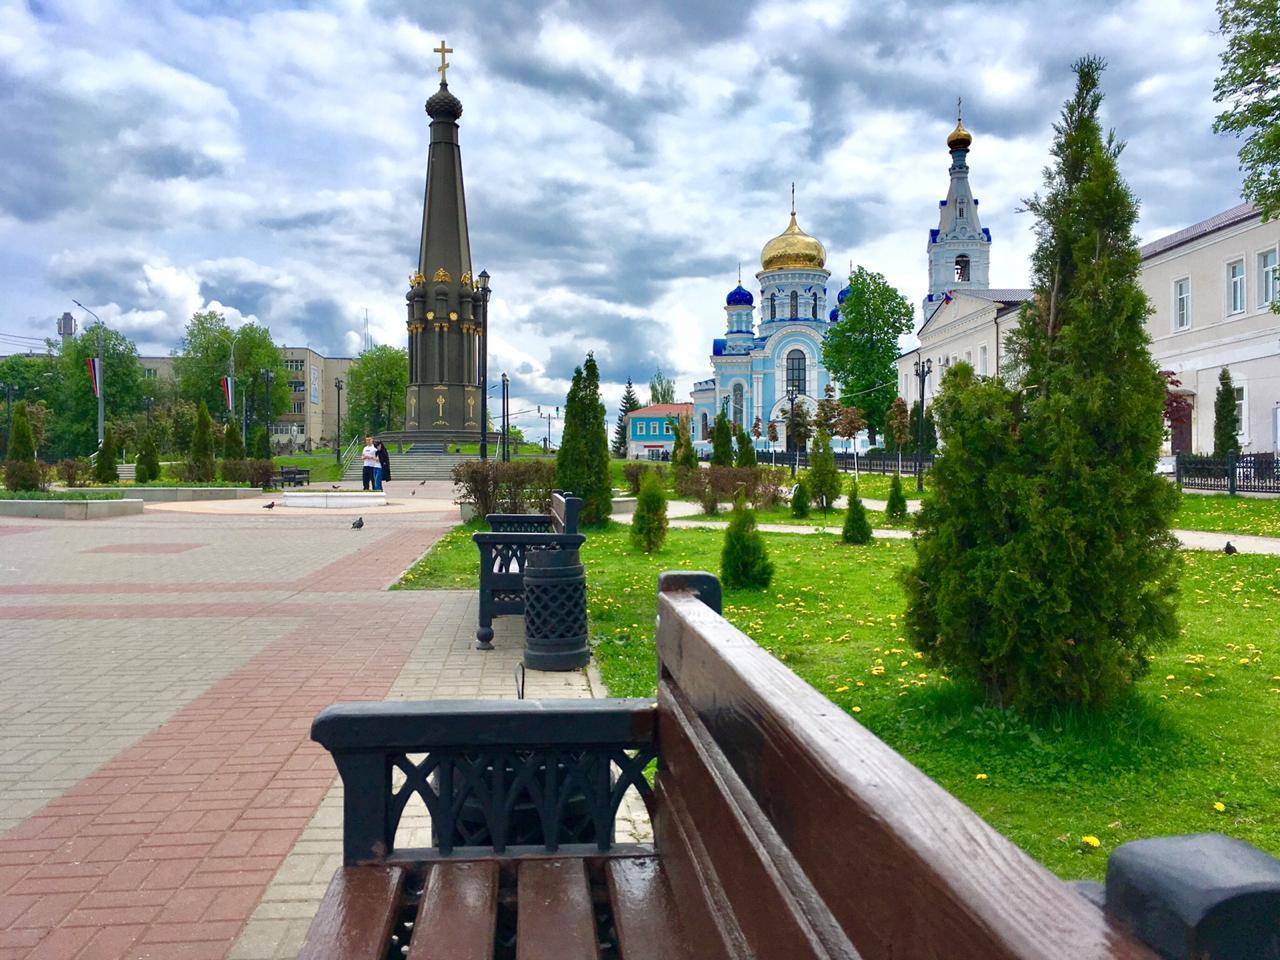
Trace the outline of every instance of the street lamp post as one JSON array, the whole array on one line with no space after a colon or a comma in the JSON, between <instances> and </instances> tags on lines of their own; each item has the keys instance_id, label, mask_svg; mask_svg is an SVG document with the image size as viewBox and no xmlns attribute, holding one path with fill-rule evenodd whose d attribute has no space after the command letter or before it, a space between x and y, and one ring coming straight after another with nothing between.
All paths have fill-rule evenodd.
<instances>
[{"instance_id":1,"label":"street lamp post","mask_svg":"<svg viewBox=\"0 0 1280 960\"><path fill-rule=\"evenodd\" d=\"M234 349L235 344L242 330L237 329L231 337L229 353L229 370L227 395L230 408L229 413L228 422L234 422L236 418L235 407L235 372Z\"/></svg>"},{"instance_id":2,"label":"street lamp post","mask_svg":"<svg viewBox=\"0 0 1280 960\"><path fill-rule=\"evenodd\" d=\"M91 315L97 322L97 390L98 407L97 414L97 432L99 448L104 438L105 408L104 362L103 355L104 348L103 341L103 323L97 314L73 298L72 302Z\"/></svg>"},{"instance_id":3,"label":"street lamp post","mask_svg":"<svg viewBox=\"0 0 1280 960\"><path fill-rule=\"evenodd\" d=\"M274 378L274 372L264 368L260 371L264 380L264 418L266 431L267 459L272 459L271 407L270 391Z\"/></svg>"},{"instance_id":4,"label":"street lamp post","mask_svg":"<svg viewBox=\"0 0 1280 960\"><path fill-rule=\"evenodd\" d=\"M501 460L507 463L510 459L509 434L509 376L504 372L501 378L501 395L502 413L501 417L502 427L502 435L500 440Z\"/></svg>"},{"instance_id":5,"label":"street lamp post","mask_svg":"<svg viewBox=\"0 0 1280 960\"><path fill-rule=\"evenodd\" d=\"M922 460L925 441L925 383L932 370L931 360L927 358L922 361L918 359L914 363L914 371L919 384L919 398L920 414L916 456L916 468L917 492L923 492L923 471Z\"/></svg>"},{"instance_id":6,"label":"street lamp post","mask_svg":"<svg viewBox=\"0 0 1280 960\"><path fill-rule=\"evenodd\" d=\"M486 270L481 272L477 278L478 291L480 295L481 314L479 383L481 408L480 413L480 460L486 460L488 454L487 431L487 350L488 306L490 295L490 276Z\"/></svg>"},{"instance_id":7,"label":"street lamp post","mask_svg":"<svg viewBox=\"0 0 1280 960\"><path fill-rule=\"evenodd\" d=\"M335 457L339 466L341 466L341 455L342 451L341 442L341 405L342 391L344 387L344 381L340 378L335 378L334 384L337 392L337 425L335 443Z\"/></svg>"},{"instance_id":8,"label":"street lamp post","mask_svg":"<svg viewBox=\"0 0 1280 960\"><path fill-rule=\"evenodd\" d=\"M787 403L790 408L787 414L787 438L791 444L791 475L794 480L796 473L796 466L800 461L800 445L796 440L795 432L792 428L796 418L796 401L801 392L794 387L787 387Z\"/></svg>"}]
</instances>

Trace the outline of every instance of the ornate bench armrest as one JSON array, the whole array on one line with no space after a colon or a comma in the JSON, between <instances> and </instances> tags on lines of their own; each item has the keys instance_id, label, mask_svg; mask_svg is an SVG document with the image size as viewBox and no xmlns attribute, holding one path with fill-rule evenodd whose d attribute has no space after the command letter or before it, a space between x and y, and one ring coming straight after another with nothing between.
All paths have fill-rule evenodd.
<instances>
[{"instance_id":1,"label":"ornate bench armrest","mask_svg":"<svg viewBox=\"0 0 1280 960\"><path fill-rule=\"evenodd\" d=\"M501 514L496 513L486 515L486 519L492 532L555 532L554 519L551 515L533 514Z\"/></svg>"},{"instance_id":2,"label":"ornate bench armrest","mask_svg":"<svg viewBox=\"0 0 1280 960\"><path fill-rule=\"evenodd\" d=\"M553 544L559 546L581 546L585 541L585 536L581 534L540 533L524 532L513 533L507 532L477 532L472 535L473 542L481 545L500 544L508 544L526 546L540 546L545 547Z\"/></svg>"},{"instance_id":3,"label":"ornate bench armrest","mask_svg":"<svg viewBox=\"0 0 1280 960\"><path fill-rule=\"evenodd\" d=\"M344 782L344 863L383 861L394 855L396 831L408 800L417 793L431 815L436 848L445 855L458 846L479 846L501 853L507 845L532 842L522 838L532 822L540 845L549 850L588 839L603 851L610 847L614 817L626 791L634 787L648 805L653 799L642 770L656 755L654 702L646 700L546 700L542 701L415 701L339 704L324 709L312 723L312 738L331 752ZM419 763L410 758L425 753Z\"/></svg>"}]
</instances>

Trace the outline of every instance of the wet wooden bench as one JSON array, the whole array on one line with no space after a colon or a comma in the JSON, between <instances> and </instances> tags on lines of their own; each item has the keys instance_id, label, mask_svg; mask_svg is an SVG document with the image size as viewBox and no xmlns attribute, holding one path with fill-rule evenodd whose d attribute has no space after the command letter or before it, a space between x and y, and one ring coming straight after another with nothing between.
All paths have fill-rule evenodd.
<instances>
[{"instance_id":1,"label":"wet wooden bench","mask_svg":"<svg viewBox=\"0 0 1280 960\"><path fill-rule=\"evenodd\" d=\"M479 550L479 609L477 634L477 649L492 650L493 618L502 615L522 615L525 609L523 577L526 553L533 550L552 550L580 546L586 539L577 531L582 499L555 490L552 494L549 514L487 514L486 519L492 529L472 535Z\"/></svg>"},{"instance_id":2,"label":"wet wooden bench","mask_svg":"<svg viewBox=\"0 0 1280 960\"><path fill-rule=\"evenodd\" d=\"M1081 891L1061 882L721 617L718 582L708 574L663 574L658 601L658 700L397 702L330 706L315 719L312 736L332 752L344 783L344 860L315 918L300 960L492 960L728 960L732 958L911 960L1102 960L1210 957L1214 960L1272 957L1280 932L1280 863L1255 849L1220 837L1166 838L1129 844L1112 853L1108 886ZM636 792L653 818L653 843L618 842L613 825L625 793ZM433 818L430 849L400 849L396 832L407 803L420 797ZM657 758L652 788L645 769Z\"/></svg>"}]
</instances>

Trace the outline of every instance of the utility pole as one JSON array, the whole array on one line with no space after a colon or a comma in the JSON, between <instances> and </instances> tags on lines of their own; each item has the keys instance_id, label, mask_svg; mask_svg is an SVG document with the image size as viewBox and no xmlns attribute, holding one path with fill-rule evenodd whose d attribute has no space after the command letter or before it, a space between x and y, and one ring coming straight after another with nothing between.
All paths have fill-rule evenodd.
<instances>
[{"instance_id":1,"label":"utility pole","mask_svg":"<svg viewBox=\"0 0 1280 960\"><path fill-rule=\"evenodd\" d=\"M341 408L342 392L344 385L344 381L340 378L335 378L335 386L337 393L337 426L335 442L335 455L338 465L341 466L342 449L341 432Z\"/></svg>"},{"instance_id":2,"label":"utility pole","mask_svg":"<svg viewBox=\"0 0 1280 960\"><path fill-rule=\"evenodd\" d=\"M509 376L504 372L501 377L501 399L502 409L501 420L502 424L501 451L501 461L506 462L510 461L509 433L510 429L509 412Z\"/></svg>"},{"instance_id":3,"label":"utility pole","mask_svg":"<svg viewBox=\"0 0 1280 960\"><path fill-rule=\"evenodd\" d=\"M488 455L487 411L487 341L488 317L487 313L490 294L490 276L485 269L477 278L477 284L479 288L481 313L480 350L480 381L479 385L481 409L480 414L480 460L485 461Z\"/></svg>"},{"instance_id":4,"label":"utility pole","mask_svg":"<svg viewBox=\"0 0 1280 960\"><path fill-rule=\"evenodd\" d=\"M916 457L916 470L917 492L923 492L923 468L922 464L923 450L925 443L925 383L932 370L931 360L927 358L922 361L918 359L914 362L914 371L919 384L919 402L920 410Z\"/></svg>"}]
</instances>

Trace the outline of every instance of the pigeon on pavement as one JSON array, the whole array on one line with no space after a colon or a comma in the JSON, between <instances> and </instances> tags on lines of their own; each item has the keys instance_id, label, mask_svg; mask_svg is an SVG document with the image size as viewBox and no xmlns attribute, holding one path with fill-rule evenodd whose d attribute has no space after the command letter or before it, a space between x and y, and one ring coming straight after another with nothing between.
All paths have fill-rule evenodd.
<instances>
[{"instance_id":1,"label":"pigeon on pavement","mask_svg":"<svg viewBox=\"0 0 1280 960\"><path fill-rule=\"evenodd\" d=\"M412 490L414 491L411 491L411 496L416 496L416 490Z\"/></svg>"},{"instance_id":2,"label":"pigeon on pavement","mask_svg":"<svg viewBox=\"0 0 1280 960\"><path fill-rule=\"evenodd\" d=\"M335 484L333 485L332 485L331 489L336 490L340 489L340 485L336 484Z\"/></svg>"},{"instance_id":3,"label":"pigeon on pavement","mask_svg":"<svg viewBox=\"0 0 1280 960\"><path fill-rule=\"evenodd\" d=\"M357 529L362 529L364 525L363 517L358 517L357 520L352 523L352 528Z\"/></svg>"},{"instance_id":4,"label":"pigeon on pavement","mask_svg":"<svg viewBox=\"0 0 1280 960\"><path fill-rule=\"evenodd\" d=\"M1238 549L1228 540L1223 550L1224 553L1228 555L1234 555L1238 553Z\"/></svg>"},{"instance_id":5,"label":"pigeon on pavement","mask_svg":"<svg viewBox=\"0 0 1280 960\"><path fill-rule=\"evenodd\" d=\"M426 480L424 479L417 485L420 486L421 486L425 484Z\"/></svg>"},{"instance_id":6,"label":"pigeon on pavement","mask_svg":"<svg viewBox=\"0 0 1280 960\"><path fill-rule=\"evenodd\" d=\"M274 509L276 502L272 501L267 504L263 505L263 509Z\"/></svg>"}]
</instances>

